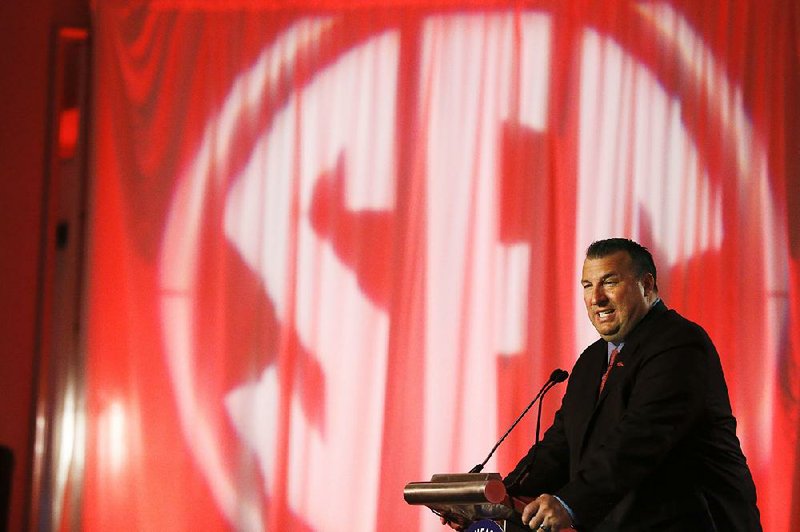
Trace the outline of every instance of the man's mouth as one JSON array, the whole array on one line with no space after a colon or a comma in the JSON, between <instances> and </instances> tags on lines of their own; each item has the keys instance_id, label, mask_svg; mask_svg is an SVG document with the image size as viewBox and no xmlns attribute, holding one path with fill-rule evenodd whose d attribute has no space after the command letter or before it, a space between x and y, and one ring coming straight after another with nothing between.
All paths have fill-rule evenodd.
<instances>
[{"instance_id":1,"label":"man's mouth","mask_svg":"<svg viewBox=\"0 0 800 532\"><path fill-rule=\"evenodd\" d=\"M612 314L613 314L614 310L612 309L607 309L609 310L604 310L597 312L597 316L601 319L608 317Z\"/></svg>"}]
</instances>

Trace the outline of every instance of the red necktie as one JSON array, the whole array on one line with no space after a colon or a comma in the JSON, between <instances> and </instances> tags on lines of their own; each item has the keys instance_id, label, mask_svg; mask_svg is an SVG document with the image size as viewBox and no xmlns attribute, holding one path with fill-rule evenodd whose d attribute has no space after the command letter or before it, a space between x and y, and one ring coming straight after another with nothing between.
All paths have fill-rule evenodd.
<instances>
[{"instance_id":1,"label":"red necktie","mask_svg":"<svg viewBox=\"0 0 800 532\"><path fill-rule=\"evenodd\" d=\"M619 348L614 348L611 353L609 362L606 370L601 379L599 392L598 393L598 397L602 392L604 387L613 366L614 366L615 360L619 352Z\"/></svg>"}]
</instances>

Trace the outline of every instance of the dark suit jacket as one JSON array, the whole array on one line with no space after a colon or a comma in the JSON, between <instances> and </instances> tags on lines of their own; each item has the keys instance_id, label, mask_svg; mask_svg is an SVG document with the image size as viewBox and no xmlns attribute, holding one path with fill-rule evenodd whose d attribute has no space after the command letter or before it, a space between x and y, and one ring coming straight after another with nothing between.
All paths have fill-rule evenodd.
<instances>
[{"instance_id":1,"label":"dark suit jacket","mask_svg":"<svg viewBox=\"0 0 800 532\"><path fill-rule=\"evenodd\" d=\"M630 532L659 531L688 531L751 532L761 530L754 483L735 432L736 427L718 354L704 330L658 302L629 335L599 399L599 382L607 364L607 343L601 339L586 348L574 366L561 407L537 449L532 448L506 480L512 494L535 496L542 493L556 494L573 509L579 530Z\"/></svg>"}]
</instances>

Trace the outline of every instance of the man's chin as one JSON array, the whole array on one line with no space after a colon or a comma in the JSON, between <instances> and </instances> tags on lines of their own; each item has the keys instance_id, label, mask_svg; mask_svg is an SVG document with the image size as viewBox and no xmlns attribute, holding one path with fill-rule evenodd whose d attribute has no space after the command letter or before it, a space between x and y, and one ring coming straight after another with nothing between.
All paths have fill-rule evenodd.
<instances>
[{"instance_id":1,"label":"man's chin","mask_svg":"<svg viewBox=\"0 0 800 532\"><path fill-rule=\"evenodd\" d=\"M608 342L616 343L621 340L620 329L616 328L612 330L606 329L601 329L597 328L597 330L600 335L602 339Z\"/></svg>"}]
</instances>

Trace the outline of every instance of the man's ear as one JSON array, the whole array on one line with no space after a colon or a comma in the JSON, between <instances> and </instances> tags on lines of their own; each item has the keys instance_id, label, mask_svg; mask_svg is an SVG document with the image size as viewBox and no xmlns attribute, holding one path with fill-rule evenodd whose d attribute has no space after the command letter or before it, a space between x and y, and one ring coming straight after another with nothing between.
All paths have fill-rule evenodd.
<instances>
[{"instance_id":1,"label":"man's ear","mask_svg":"<svg viewBox=\"0 0 800 532\"><path fill-rule=\"evenodd\" d=\"M642 277L640 281L642 285L645 296L649 296L654 293L655 285L655 280L652 274L647 271Z\"/></svg>"}]
</instances>

